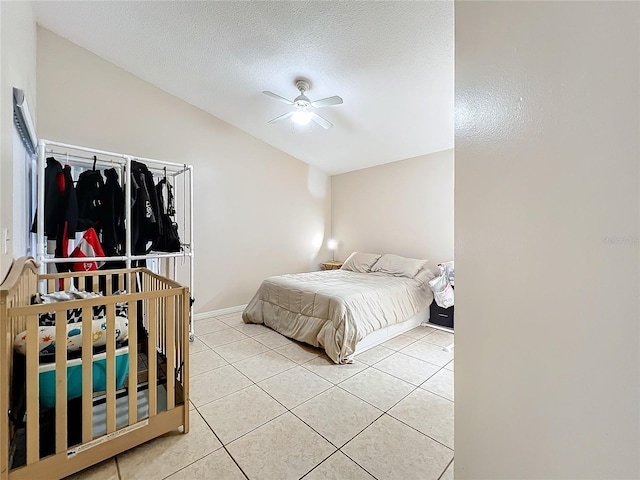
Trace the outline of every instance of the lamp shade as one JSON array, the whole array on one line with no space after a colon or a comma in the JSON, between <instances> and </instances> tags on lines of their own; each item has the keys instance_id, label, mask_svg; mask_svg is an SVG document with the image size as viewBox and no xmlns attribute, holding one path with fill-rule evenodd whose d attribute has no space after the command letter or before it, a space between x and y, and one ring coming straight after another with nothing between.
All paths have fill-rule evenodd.
<instances>
[{"instance_id":1,"label":"lamp shade","mask_svg":"<svg viewBox=\"0 0 640 480\"><path fill-rule=\"evenodd\" d=\"M332 238L327 241L327 248L331 250L335 250L337 248L338 244L337 240Z\"/></svg>"}]
</instances>

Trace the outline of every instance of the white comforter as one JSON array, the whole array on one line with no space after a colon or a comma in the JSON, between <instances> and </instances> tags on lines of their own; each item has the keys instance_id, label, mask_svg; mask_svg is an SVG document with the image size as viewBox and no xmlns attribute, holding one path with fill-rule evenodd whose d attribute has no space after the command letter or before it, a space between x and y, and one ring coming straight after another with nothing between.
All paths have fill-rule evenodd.
<instances>
[{"instance_id":1,"label":"white comforter","mask_svg":"<svg viewBox=\"0 0 640 480\"><path fill-rule=\"evenodd\" d=\"M392 324L405 321L428 308L433 298L429 285L412 279L375 273L357 273L345 270L326 271L283 275L266 279L243 312L244 323L262 323L284 335L324 349L335 363L345 363L354 352L357 343L369 333Z\"/></svg>"}]
</instances>

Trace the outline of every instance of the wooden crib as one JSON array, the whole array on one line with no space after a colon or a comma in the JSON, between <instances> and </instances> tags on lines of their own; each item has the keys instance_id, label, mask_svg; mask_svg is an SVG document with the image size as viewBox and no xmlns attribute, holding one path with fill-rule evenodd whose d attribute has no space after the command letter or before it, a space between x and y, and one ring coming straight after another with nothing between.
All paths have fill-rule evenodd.
<instances>
[{"instance_id":1,"label":"wooden crib","mask_svg":"<svg viewBox=\"0 0 640 480\"><path fill-rule=\"evenodd\" d=\"M47 478L62 478L179 427L186 434L189 428L189 354L189 288L142 268L39 275L34 259L25 257L15 261L0 289L0 446L0 480ZM71 367L65 342L56 342L54 357L53 408L43 409L39 325L41 314L55 311L55 339L67 339L67 311L81 308L82 318L76 325L81 328L82 347L77 353L79 367ZM73 290L100 292L101 297L42 304L32 304L34 294ZM106 306L105 352L99 357L94 350L92 326L94 307ZM128 353L128 358L116 356L116 307L128 309L128 343L117 351ZM73 385L80 391L73 400L68 398L72 368L81 382ZM97 367L107 370L104 390L96 391ZM24 355L14 351L14 341L21 332L27 349ZM125 376L116 382L125 367Z\"/></svg>"}]
</instances>

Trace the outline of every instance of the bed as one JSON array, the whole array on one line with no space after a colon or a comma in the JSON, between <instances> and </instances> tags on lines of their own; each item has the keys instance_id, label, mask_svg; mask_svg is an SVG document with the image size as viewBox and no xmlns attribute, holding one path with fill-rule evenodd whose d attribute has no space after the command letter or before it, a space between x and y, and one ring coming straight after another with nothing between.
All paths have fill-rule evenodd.
<instances>
[{"instance_id":1,"label":"bed","mask_svg":"<svg viewBox=\"0 0 640 480\"><path fill-rule=\"evenodd\" d=\"M265 279L242 314L245 323L263 324L286 336L311 345L324 348L328 356L336 363L352 363L354 355L374 346L427 321L433 296L427 282L434 276L426 266L426 261L406 258L390 254L380 255L354 252L338 270L281 275Z\"/></svg>"},{"instance_id":2,"label":"bed","mask_svg":"<svg viewBox=\"0 0 640 480\"><path fill-rule=\"evenodd\" d=\"M64 477L181 426L184 433L189 431L188 387L189 293L186 287L143 268L51 274L39 274L33 258L22 258L15 261L0 289L0 411L10 413L0 416L0 480ZM37 296L61 296L56 303L33 302Z\"/></svg>"}]
</instances>

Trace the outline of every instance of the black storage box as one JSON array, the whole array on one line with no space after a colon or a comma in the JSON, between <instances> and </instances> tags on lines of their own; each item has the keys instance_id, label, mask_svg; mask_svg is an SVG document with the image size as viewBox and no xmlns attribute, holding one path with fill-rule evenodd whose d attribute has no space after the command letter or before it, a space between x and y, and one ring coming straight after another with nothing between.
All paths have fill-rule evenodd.
<instances>
[{"instance_id":1,"label":"black storage box","mask_svg":"<svg viewBox=\"0 0 640 480\"><path fill-rule=\"evenodd\" d=\"M444 309L436 304L435 299L430 306L430 317L429 322L434 324L453 329L454 327L454 306Z\"/></svg>"}]
</instances>

